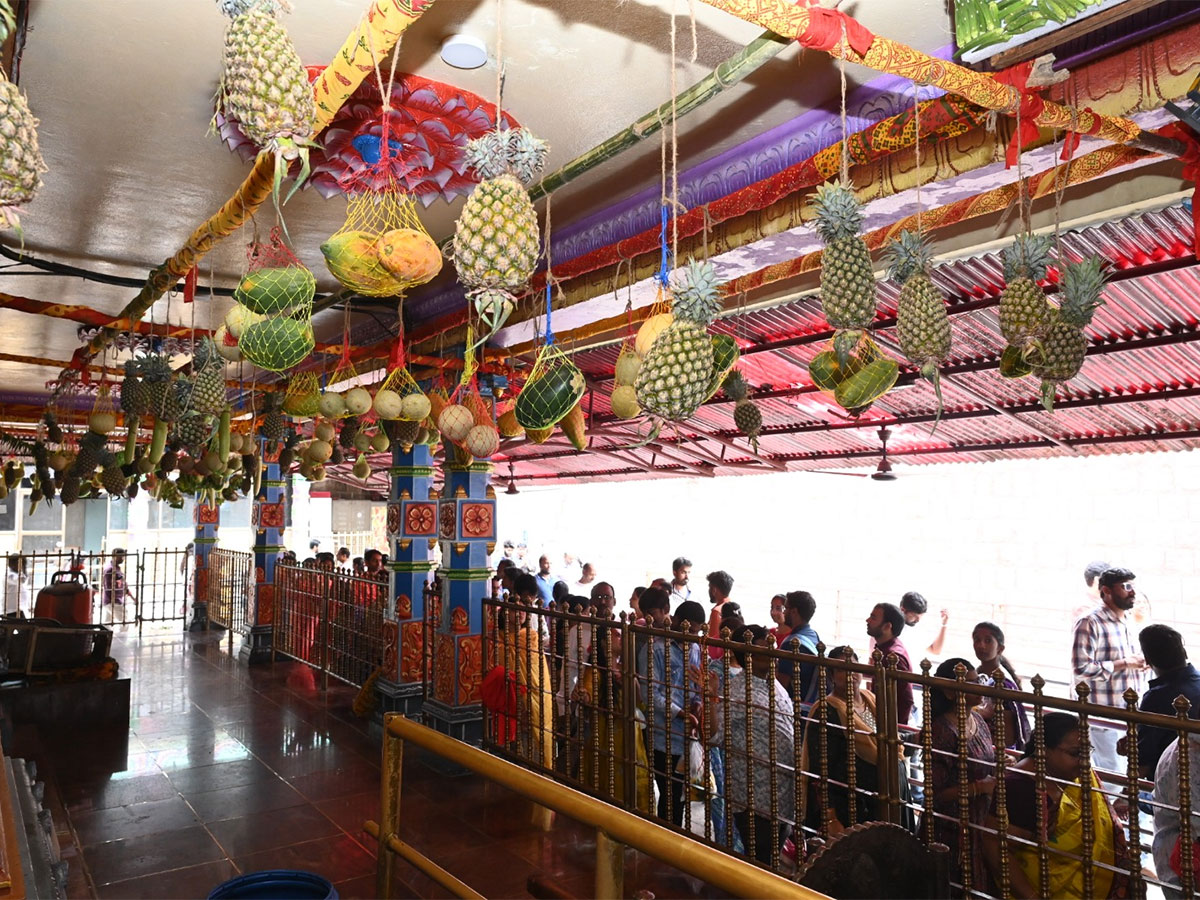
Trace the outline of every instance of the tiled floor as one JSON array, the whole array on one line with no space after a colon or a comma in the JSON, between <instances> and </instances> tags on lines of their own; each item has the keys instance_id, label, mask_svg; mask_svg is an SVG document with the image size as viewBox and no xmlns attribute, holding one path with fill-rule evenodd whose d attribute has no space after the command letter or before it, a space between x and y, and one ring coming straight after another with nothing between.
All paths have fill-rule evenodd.
<instances>
[{"instance_id":1,"label":"tiled floor","mask_svg":"<svg viewBox=\"0 0 1200 900\"><path fill-rule=\"evenodd\" d=\"M132 681L132 719L128 733L51 735L17 727L15 754L37 759L70 870L70 897L133 898L204 897L214 886L238 874L267 869L303 869L329 878L343 898L375 897L373 841L361 830L364 820L378 817L379 745L349 710L356 690L336 683L323 695L296 663L248 667L231 658L216 637L173 634L142 637L118 634L112 652ZM582 898L592 894L594 834L561 817L548 834L532 827L532 807L523 799L473 776L449 777L437 773L414 754L406 754L402 837L488 897L524 897L529 876L536 873ZM627 859L626 892L648 889L658 897L708 895L706 888L681 873L631 853ZM428 879L399 861L393 896L448 896Z\"/></svg>"}]
</instances>

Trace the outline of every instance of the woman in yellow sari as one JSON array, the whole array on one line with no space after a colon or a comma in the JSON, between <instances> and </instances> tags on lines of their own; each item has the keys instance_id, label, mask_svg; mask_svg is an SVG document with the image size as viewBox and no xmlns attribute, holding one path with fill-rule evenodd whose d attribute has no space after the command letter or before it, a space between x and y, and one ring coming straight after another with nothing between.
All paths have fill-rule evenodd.
<instances>
[{"instance_id":1,"label":"woman in yellow sari","mask_svg":"<svg viewBox=\"0 0 1200 900\"><path fill-rule=\"evenodd\" d=\"M1089 796L1093 837L1091 848L1093 883L1090 893L1085 891L1084 866L1080 858L1088 854L1083 832L1084 794L1080 780L1084 756L1077 717L1061 712L1045 712L1043 719L1046 773L1044 792L1039 792L1035 772L1036 733L1027 744L1023 758L1009 769L1005 777L1009 857L1017 865L1009 867L1011 893L1016 899L1041 897L1038 849L1023 841L1038 842L1038 803L1043 804L1041 841L1048 847L1049 896L1056 898L1117 898L1129 896L1127 847L1124 832L1092 772ZM985 832L983 843L984 860L998 885L1001 873L999 836ZM995 795L988 829L999 828Z\"/></svg>"}]
</instances>

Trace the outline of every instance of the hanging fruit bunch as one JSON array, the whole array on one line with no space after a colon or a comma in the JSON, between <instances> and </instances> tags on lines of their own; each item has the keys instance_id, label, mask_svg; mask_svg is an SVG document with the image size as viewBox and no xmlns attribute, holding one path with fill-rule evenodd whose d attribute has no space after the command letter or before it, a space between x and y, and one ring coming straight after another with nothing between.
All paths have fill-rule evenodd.
<instances>
[{"instance_id":1,"label":"hanging fruit bunch","mask_svg":"<svg viewBox=\"0 0 1200 900\"><path fill-rule=\"evenodd\" d=\"M526 432L527 437L539 443L547 439L554 429L581 399L586 387L585 377L572 360L554 344L546 344L540 351L532 372L518 395L514 409L516 421Z\"/></svg>"},{"instance_id":2,"label":"hanging fruit bunch","mask_svg":"<svg viewBox=\"0 0 1200 900\"><path fill-rule=\"evenodd\" d=\"M1090 324L1097 309L1105 302L1102 294L1106 276L1105 270L1107 261L1099 257L1091 257L1064 265L1060 286L1061 305L1051 310L1051 321L1042 340L1041 361L1032 366L1033 374L1041 379L1041 394L1042 402L1047 411L1053 411L1055 392L1058 385L1073 378L1080 370L1087 353L1087 341L1083 330Z\"/></svg>"},{"instance_id":3,"label":"hanging fruit bunch","mask_svg":"<svg viewBox=\"0 0 1200 900\"><path fill-rule=\"evenodd\" d=\"M483 342L504 324L515 306L515 294L524 288L535 270L540 248L540 237L537 217L526 187L543 168L548 150L548 144L523 127L512 129L496 129L468 143L464 155L465 164L482 180L469 196L457 221L453 247L453 255L458 278L468 289L468 297L487 330L478 342Z\"/></svg>"},{"instance_id":4,"label":"hanging fruit bunch","mask_svg":"<svg viewBox=\"0 0 1200 900\"><path fill-rule=\"evenodd\" d=\"M937 415L939 419L943 409L939 367L950 355L952 340L950 321L942 294L930 276L932 256L925 240L916 232L904 230L888 248L889 277L901 285L897 306L897 338L902 351L907 359L934 388L937 400Z\"/></svg>"},{"instance_id":5,"label":"hanging fruit bunch","mask_svg":"<svg viewBox=\"0 0 1200 900\"><path fill-rule=\"evenodd\" d=\"M27 100L1 70L0 73L0 119L5 125L0 131L0 170L4 174L0 179L0 223L22 233L19 219L20 207L32 201L42 185L41 176L47 169L38 146L37 131L38 123L30 111ZM5 43L15 30L15 17L9 0L0 0L0 44Z\"/></svg>"},{"instance_id":6,"label":"hanging fruit bunch","mask_svg":"<svg viewBox=\"0 0 1200 900\"><path fill-rule=\"evenodd\" d=\"M639 331L636 347L643 357L635 383L637 401L644 410L665 420L681 422L689 418L710 395L714 376L719 378L713 339L707 331L721 307L720 294L716 273L710 263L689 260L684 278L671 287L671 312L657 315L648 320Z\"/></svg>"},{"instance_id":7,"label":"hanging fruit bunch","mask_svg":"<svg viewBox=\"0 0 1200 900\"><path fill-rule=\"evenodd\" d=\"M612 411L619 419L632 419L641 414L642 410L637 398L636 390L634 386L641 366L641 358L629 340L623 343L616 362L614 372L614 386L610 400Z\"/></svg>"},{"instance_id":8,"label":"hanging fruit bunch","mask_svg":"<svg viewBox=\"0 0 1200 900\"><path fill-rule=\"evenodd\" d=\"M758 438L761 433L763 422L761 411L755 403L749 399L750 388L740 371L734 370L723 381L723 389L728 398L734 401L733 419L738 430L749 439L754 452L758 453Z\"/></svg>"},{"instance_id":9,"label":"hanging fruit bunch","mask_svg":"<svg viewBox=\"0 0 1200 900\"><path fill-rule=\"evenodd\" d=\"M1008 345L1000 372L1009 377L1019 377L1028 373L1033 365L1041 362L1043 350L1042 339L1052 323L1052 309L1038 282L1045 279L1051 259L1050 253L1052 240L1050 236L1026 234L1016 237L1012 247L1002 253L1006 284L1000 296L998 316L1001 332Z\"/></svg>"},{"instance_id":10,"label":"hanging fruit bunch","mask_svg":"<svg viewBox=\"0 0 1200 900\"><path fill-rule=\"evenodd\" d=\"M301 372L289 379L282 404L282 410L290 416L297 418L310 418L319 414L320 392L319 381L315 372Z\"/></svg>"},{"instance_id":11,"label":"hanging fruit bunch","mask_svg":"<svg viewBox=\"0 0 1200 900\"><path fill-rule=\"evenodd\" d=\"M273 194L278 208L280 186L291 161L299 159L301 168L292 192L301 186L309 173L309 149L316 122L313 92L306 71L286 30L276 17L277 7L290 8L283 0L217 0L222 12L232 19L225 35L222 75L217 96L218 110L228 118L236 121L245 135L264 152L275 157Z\"/></svg>"},{"instance_id":12,"label":"hanging fruit bunch","mask_svg":"<svg viewBox=\"0 0 1200 900\"><path fill-rule=\"evenodd\" d=\"M876 286L869 251L860 233L862 222L861 205L849 188L836 181L818 186L814 202L816 228L825 245L820 278L822 307L829 323L835 330L830 348L818 354L810 364L810 376L818 387L831 393L839 404L853 415L860 415L894 386L900 372L897 362L884 354L866 332L874 320L876 307Z\"/></svg>"},{"instance_id":13,"label":"hanging fruit bunch","mask_svg":"<svg viewBox=\"0 0 1200 900\"><path fill-rule=\"evenodd\" d=\"M248 246L246 271L234 293L235 305L226 316L225 324L245 359L262 369L275 372L287 371L306 359L315 347L311 316L316 284L314 274L301 263L285 242L280 229L276 226L265 243L253 239Z\"/></svg>"}]
</instances>

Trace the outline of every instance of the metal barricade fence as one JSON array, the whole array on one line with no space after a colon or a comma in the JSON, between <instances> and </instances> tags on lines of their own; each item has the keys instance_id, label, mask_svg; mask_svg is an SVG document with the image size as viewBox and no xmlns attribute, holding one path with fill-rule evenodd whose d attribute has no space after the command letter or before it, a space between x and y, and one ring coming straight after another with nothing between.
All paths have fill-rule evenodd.
<instances>
[{"instance_id":1,"label":"metal barricade fence","mask_svg":"<svg viewBox=\"0 0 1200 900\"><path fill-rule=\"evenodd\" d=\"M67 551L47 551L22 554L28 589L28 600L5 596L4 615L19 611L32 617L38 593L60 572L77 573L84 578L91 594L92 622L112 627L137 625L141 635L145 622L157 624L186 621L193 573L192 554L184 549L145 549L128 551L120 568L127 592L120 590L116 579L110 574L106 585L106 572L111 572L112 555L104 553L74 553Z\"/></svg>"},{"instance_id":2,"label":"metal barricade fence","mask_svg":"<svg viewBox=\"0 0 1200 900\"><path fill-rule=\"evenodd\" d=\"M352 576L341 571L278 565L276 569L276 600L272 655L283 654L312 667L321 673L321 688L326 689L330 675L360 688L383 661L385 642L383 627L387 604L388 584L386 580Z\"/></svg>"},{"instance_id":3,"label":"metal barricade fence","mask_svg":"<svg viewBox=\"0 0 1200 900\"><path fill-rule=\"evenodd\" d=\"M858 825L882 821L914 832L928 847L949 846L951 890L957 897L1104 896L1128 887L1133 897L1168 878L1177 893L1193 897L1193 840L1200 836L1200 789L1193 795L1190 767L1200 761L1200 721L1188 719L1186 700L1175 717L1140 712L1132 691L1123 710L1049 695L1036 675L1029 692L976 683L965 670L952 679L897 669L894 655L859 661L847 647L807 656L777 649L765 630L747 632L755 644L706 637L703 623L683 632L554 608L488 598L485 607L485 743L492 751L784 875ZM1176 768L1157 785L1139 778L1138 728L1164 728L1192 753L1178 753ZM1089 728L1097 720L1114 721L1126 737L1127 772L1092 772ZM1154 879L1143 873L1142 853L1152 842L1137 813L1149 803L1159 821L1159 842L1179 836L1180 873L1159 871ZM900 726L898 714L913 687L925 692L920 730ZM1021 712L1032 722L1025 748L1017 752L1012 717ZM925 760L919 779L912 757L919 752ZM1157 800L1147 801L1143 792L1157 789Z\"/></svg>"},{"instance_id":4,"label":"metal barricade fence","mask_svg":"<svg viewBox=\"0 0 1200 900\"><path fill-rule=\"evenodd\" d=\"M246 634L248 607L254 567L252 553L215 547L208 556L208 572L206 590L209 622L227 630L229 648L232 653L233 634Z\"/></svg>"}]
</instances>

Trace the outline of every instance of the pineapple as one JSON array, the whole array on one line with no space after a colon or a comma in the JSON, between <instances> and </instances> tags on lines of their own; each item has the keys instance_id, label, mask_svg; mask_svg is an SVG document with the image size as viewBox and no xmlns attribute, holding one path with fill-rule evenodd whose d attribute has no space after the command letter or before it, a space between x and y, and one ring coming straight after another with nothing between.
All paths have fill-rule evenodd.
<instances>
[{"instance_id":1,"label":"pineapple","mask_svg":"<svg viewBox=\"0 0 1200 900\"><path fill-rule=\"evenodd\" d=\"M109 453L105 459L103 468L100 475L100 480L105 490L114 498L123 498L127 485L127 479L115 455Z\"/></svg>"},{"instance_id":2,"label":"pineapple","mask_svg":"<svg viewBox=\"0 0 1200 900\"><path fill-rule=\"evenodd\" d=\"M191 453L204 447L212 437L214 425L213 419L209 416L198 412L189 412L180 417L175 427L174 434L180 443Z\"/></svg>"},{"instance_id":3,"label":"pineapple","mask_svg":"<svg viewBox=\"0 0 1200 900\"><path fill-rule=\"evenodd\" d=\"M167 358L160 355L147 355L140 360L141 386L145 391L146 400L145 407L149 414L171 421L165 413L170 413L178 402L172 382L174 374Z\"/></svg>"},{"instance_id":4,"label":"pineapple","mask_svg":"<svg viewBox=\"0 0 1200 900\"><path fill-rule=\"evenodd\" d=\"M38 123L31 113L26 99L15 85L0 72L0 225L14 228L20 236L19 205L31 202L42 185L41 176L47 169L39 149L36 130ZM7 41L15 26L15 19L9 0L0 0L0 43Z\"/></svg>"},{"instance_id":5,"label":"pineapple","mask_svg":"<svg viewBox=\"0 0 1200 900\"><path fill-rule=\"evenodd\" d=\"M142 359L138 357L132 357L124 363L124 377L120 386L119 397L120 407L126 415L140 416L145 414L149 411L150 399L147 385L141 379Z\"/></svg>"},{"instance_id":6,"label":"pineapple","mask_svg":"<svg viewBox=\"0 0 1200 900\"><path fill-rule=\"evenodd\" d=\"M825 245L822 258L821 281L821 301L828 322L837 332L834 341L840 364L845 365L853 348L874 319L876 306L876 289L871 258L865 242L859 233L862 221L861 206L851 190L839 182L818 186L814 201L816 228Z\"/></svg>"},{"instance_id":7,"label":"pineapple","mask_svg":"<svg viewBox=\"0 0 1200 900\"><path fill-rule=\"evenodd\" d=\"M211 339L205 337L197 347L194 359L190 407L193 411L209 415L218 415L226 408L226 392L223 360L219 356Z\"/></svg>"},{"instance_id":8,"label":"pineapple","mask_svg":"<svg viewBox=\"0 0 1200 900\"><path fill-rule=\"evenodd\" d=\"M673 321L655 339L637 374L635 385L638 402L644 410L667 420L683 421L690 417L706 398L715 363L712 340L706 331L720 308L720 297L715 270L710 263L689 260L685 279L672 287Z\"/></svg>"},{"instance_id":9,"label":"pineapple","mask_svg":"<svg viewBox=\"0 0 1200 900\"><path fill-rule=\"evenodd\" d=\"M1050 259L1051 237L1047 235L1023 235L1016 238L1012 247L1002 254L1006 284L1000 296L999 309L999 321L1001 332L1007 343L1020 351L1024 360L1032 364L1037 362L1042 352L1041 339L1051 323L1051 307L1037 282L1044 278Z\"/></svg>"},{"instance_id":10,"label":"pineapple","mask_svg":"<svg viewBox=\"0 0 1200 900\"><path fill-rule=\"evenodd\" d=\"M285 429L285 423L281 407L282 399L280 394L267 394L265 400L265 405L260 434L272 443L276 443L284 439Z\"/></svg>"},{"instance_id":11,"label":"pineapple","mask_svg":"<svg viewBox=\"0 0 1200 900\"><path fill-rule=\"evenodd\" d=\"M105 436L89 431L80 439L79 447L70 473L81 479L90 478L96 468L101 462L105 447Z\"/></svg>"},{"instance_id":12,"label":"pineapple","mask_svg":"<svg viewBox=\"0 0 1200 900\"><path fill-rule=\"evenodd\" d=\"M952 339L950 322L942 295L930 277L931 255L927 244L918 233L906 230L901 232L889 248L889 276L902 286L897 305L897 335L901 350L909 361L920 370L921 375L932 383L935 390L939 418L943 407L938 365L948 359Z\"/></svg>"},{"instance_id":13,"label":"pineapple","mask_svg":"<svg viewBox=\"0 0 1200 900\"><path fill-rule=\"evenodd\" d=\"M1078 374L1086 355L1087 341L1083 331L1091 322L1095 312L1104 301L1102 294L1105 277L1105 260L1099 257L1092 257L1064 265L1061 283L1061 304L1051 312L1051 322L1042 341L1042 358L1039 364L1033 366L1033 371L1041 380L1042 403L1048 411L1052 411L1056 386Z\"/></svg>"},{"instance_id":14,"label":"pineapple","mask_svg":"<svg viewBox=\"0 0 1200 900\"><path fill-rule=\"evenodd\" d=\"M727 377L723 386L726 395L735 402L734 413L734 422L739 431L749 438L754 452L758 453L758 440L763 424L762 415L757 405L748 399L749 386L740 372L734 369Z\"/></svg>"},{"instance_id":15,"label":"pineapple","mask_svg":"<svg viewBox=\"0 0 1200 900\"><path fill-rule=\"evenodd\" d=\"M534 271L540 248L540 237L536 213L525 186L542 169L547 151L547 144L524 128L495 130L469 142L464 155L467 164L482 180L468 198L457 221L453 248L455 264L460 282L473 289L468 296L489 308L497 310L494 320L503 321L505 305L514 301L511 292L524 287Z\"/></svg>"},{"instance_id":16,"label":"pineapple","mask_svg":"<svg viewBox=\"0 0 1200 900\"><path fill-rule=\"evenodd\" d=\"M281 180L291 160L300 159L301 167L293 192L305 181L309 171L309 149L316 122L313 91L300 58L284 27L275 17L277 0L219 0L222 11L232 19L225 35L223 69L217 100L218 106L227 117L237 122L244 134L265 152L275 156L274 192L277 205Z\"/></svg>"},{"instance_id":17,"label":"pineapple","mask_svg":"<svg viewBox=\"0 0 1200 900\"><path fill-rule=\"evenodd\" d=\"M60 501L64 506L73 504L80 498L81 480L79 476L74 474L67 474L63 480L60 495Z\"/></svg>"}]
</instances>

